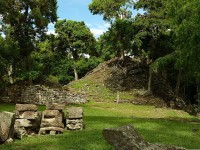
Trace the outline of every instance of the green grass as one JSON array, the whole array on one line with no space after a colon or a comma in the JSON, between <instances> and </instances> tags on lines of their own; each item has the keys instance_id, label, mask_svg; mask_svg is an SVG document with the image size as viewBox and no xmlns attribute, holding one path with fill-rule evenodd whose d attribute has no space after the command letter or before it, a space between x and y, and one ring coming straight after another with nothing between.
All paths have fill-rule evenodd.
<instances>
[{"instance_id":1,"label":"green grass","mask_svg":"<svg viewBox=\"0 0 200 150\"><path fill-rule=\"evenodd\" d=\"M102 135L102 130L105 128L116 127L128 124L133 124L135 127L145 140L154 143L159 143L168 145L172 145L181 146L190 149L196 149L200 148L200 125L200 121L198 118L191 116L185 112L164 108L156 108L152 106L146 106L127 104L103 103L91 102L80 106L84 107L84 123L87 127L82 131L65 131L63 135L49 136L42 136L28 137L21 140L16 140L13 144L5 145L0 145L0 149L5 150L41 150L39 149L46 150L113 150L114 148L105 142ZM0 110L6 110L13 111L14 107L13 105L4 105L0 104ZM199 131L195 132L191 131L195 128ZM41 107L39 109L43 111L44 107Z\"/></svg>"}]
</instances>

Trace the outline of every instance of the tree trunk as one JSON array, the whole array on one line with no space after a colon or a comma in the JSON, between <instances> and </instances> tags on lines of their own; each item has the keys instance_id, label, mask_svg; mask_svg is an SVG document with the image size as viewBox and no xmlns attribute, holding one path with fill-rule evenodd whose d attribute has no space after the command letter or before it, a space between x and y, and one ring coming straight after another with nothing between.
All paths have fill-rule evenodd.
<instances>
[{"instance_id":1,"label":"tree trunk","mask_svg":"<svg viewBox=\"0 0 200 150\"><path fill-rule=\"evenodd\" d=\"M180 69L179 70L176 86L175 89L175 95L178 96L180 88L181 78L181 73L182 73Z\"/></svg>"},{"instance_id":2,"label":"tree trunk","mask_svg":"<svg viewBox=\"0 0 200 150\"><path fill-rule=\"evenodd\" d=\"M124 52L123 48L120 52L120 59L123 60L124 60L125 55Z\"/></svg>"},{"instance_id":3,"label":"tree trunk","mask_svg":"<svg viewBox=\"0 0 200 150\"><path fill-rule=\"evenodd\" d=\"M117 92L117 104L119 104L120 96L120 94L118 90Z\"/></svg>"},{"instance_id":4,"label":"tree trunk","mask_svg":"<svg viewBox=\"0 0 200 150\"><path fill-rule=\"evenodd\" d=\"M78 74L76 66L74 66L74 72L75 80L78 80Z\"/></svg>"},{"instance_id":5,"label":"tree trunk","mask_svg":"<svg viewBox=\"0 0 200 150\"><path fill-rule=\"evenodd\" d=\"M149 67L149 73L148 86L148 93L151 94L152 94L152 87L151 89L152 85L152 71Z\"/></svg>"},{"instance_id":6,"label":"tree trunk","mask_svg":"<svg viewBox=\"0 0 200 150\"><path fill-rule=\"evenodd\" d=\"M10 84L13 84L14 83L13 74L13 66L14 65L10 64L9 65L7 68L8 76Z\"/></svg>"}]
</instances>

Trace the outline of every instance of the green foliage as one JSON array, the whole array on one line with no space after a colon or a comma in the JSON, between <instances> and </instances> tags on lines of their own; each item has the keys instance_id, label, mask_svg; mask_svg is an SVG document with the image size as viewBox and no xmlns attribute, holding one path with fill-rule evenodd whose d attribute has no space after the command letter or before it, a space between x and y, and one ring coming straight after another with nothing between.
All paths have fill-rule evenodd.
<instances>
[{"instance_id":1,"label":"green foliage","mask_svg":"<svg viewBox=\"0 0 200 150\"><path fill-rule=\"evenodd\" d=\"M106 20L110 21L114 18L118 19L122 17L129 18L131 17L131 11L127 8L129 8L133 7L133 3L135 3L131 0L93 0L92 3L89 4L89 10L90 10L92 14L97 15L95 14L103 15L104 20Z\"/></svg>"}]
</instances>

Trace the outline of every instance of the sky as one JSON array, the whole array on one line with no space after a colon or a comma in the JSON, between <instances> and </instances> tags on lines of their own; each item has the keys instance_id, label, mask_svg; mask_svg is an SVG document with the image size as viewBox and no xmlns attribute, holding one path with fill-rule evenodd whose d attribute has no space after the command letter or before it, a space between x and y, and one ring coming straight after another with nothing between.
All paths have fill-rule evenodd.
<instances>
[{"instance_id":1,"label":"sky","mask_svg":"<svg viewBox=\"0 0 200 150\"><path fill-rule=\"evenodd\" d=\"M109 28L110 24L109 23L104 21L102 16L98 15L91 15L93 14L89 11L88 6L92 1L93 0L58 0L58 10L57 15L58 13L59 20L65 19L70 20L80 21L84 21L86 25L90 28L91 32L93 33L96 38L98 37ZM51 24L49 24L49 29L48 33L54 33L54 26L51 22ZM135 15L138 12L134 12Z\"/></svg>"}]
</instances>

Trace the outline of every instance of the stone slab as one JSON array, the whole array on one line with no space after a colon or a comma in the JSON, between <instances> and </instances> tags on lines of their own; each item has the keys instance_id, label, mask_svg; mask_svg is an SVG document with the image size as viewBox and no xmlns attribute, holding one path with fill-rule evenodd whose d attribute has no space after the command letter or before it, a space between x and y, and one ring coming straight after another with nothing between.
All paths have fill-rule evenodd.
<instances>
[{"instance_id":1,"label":"stone slab","mask_svg":"<svg viewBox=\"0 0 200 150\"><path fill-rule=\"evenodd\" d=\"M14 113L6 112L1 112L0 115L0 143L4 143L7 139L15 137L14 136L14 127L15 119L15 115Z\"/></svg>"},{"instance_id":2,"label":"stone slab","mask_svg":"<svg viewBox=\"0 0 200 150\"><path fill-rule=\"evenodd\" d=\"M37 105L31 104L16 104L15 109L15 110L20 111L37 111L38 110Z\"/></svg>"},{"instance_id":3,"label":"stone slab","mask_svg":"<svg viewBox=\"0 0 200 150\"><path fill-rule=\"evenodd\" d=\"M67 118L70 119L76 119L83 118L83 108L81 107L71 107L73 108L68 108L67 113Z\"/></svg>"},{"instance_id":4,"label":"stone slab","mask_svg":"<svg viewBox=\"0 0 200 150\"><path fill-rule=\"evenodd\" d=\"M56 110L63 111L65 107L65 104L54 103L50 103L46 105L46 109L49 110Z\"/></svg>"}]
</instances>

